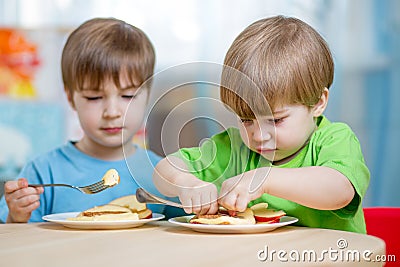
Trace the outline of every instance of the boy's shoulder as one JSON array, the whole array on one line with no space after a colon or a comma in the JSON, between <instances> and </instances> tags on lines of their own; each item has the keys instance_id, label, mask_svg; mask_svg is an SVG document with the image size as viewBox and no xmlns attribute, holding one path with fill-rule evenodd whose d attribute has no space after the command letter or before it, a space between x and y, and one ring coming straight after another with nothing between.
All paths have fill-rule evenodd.
<instances>
[{"instance_id":1,"label":"boy's shoulder","mask_svg":"<svg viewBox=\"0 0 400 267\"><path fill-rule=\"evenodd\" d=\"M31 160L33 162L37 162L37 163L41 162L50 161L60 160L64 159L69 161L69 160L73 159L78 161L82 159L87 160L98 160L90 156L81 151L76 148L73 141L68 141L68 142L45 153L38 155ZM142 148L138 146L136 154L140 157L147 157L152 160L160 160L162 156L160 156L151 150Z\"/></svg>"},{"instance_id":2,"label":"boy's shoulder","mask_svg":"<svg viewBox=\"0 0 400 267\"><path fill-rule=\"evenodd\" d=\"M317 127L318 125L317 132L325 132L330 131L328 132L337 131L346 131L353 132L353 131L350 126L346 123L342 122L332 122L327 118L324 116L320 116L317 120Z\"/></svg>"},{"instance_id":3,"label":"boy's shoulder","mask_svg":"<svg viewBox=\"0 0 400 267\"><path fill-rule=\"evenodd\" d=\"M325 117L326 116L322 116L318 118L317 127L318 125L318 127L314 134L313 138L320 141L330 139L334 139L338 140L343 139L353 139L357 141L358 143L358 138L357 138L355 133L354 132L348 124L343 122L332 122Z\"/></svg>"},{"instance_id":4,"label":"boy's shoulder","mask_svg":"<svg viewBox=\"0 0 400 267\"><path fill-rule=\"evenodd\" d=\"M57 169L57 170L61 170L67 164L74 164L77 160L79 163L80 159L76 159L71 155L67 155L71 153L67 151L72 149L68 147L74 145L70 142L55 148L49 151L35 156L28 160L24 166L21 170L19 176L33 175L33 173L47 173L52 172Z\"/></svg>"},{"instance_id":5,"label":"boy's shoulder","mask_svg":"<svg viewBox=\"0 0 400 267\"><path fill-rule=\"evenodd\" d=\"M66 154L70 154L73 146L72 142L69 142L50 150L47 152L37 155L34 157L33 157L31 161L34 162L41 162L46 161L50 159L55 159Z\"/></svg>"}]
</instances>

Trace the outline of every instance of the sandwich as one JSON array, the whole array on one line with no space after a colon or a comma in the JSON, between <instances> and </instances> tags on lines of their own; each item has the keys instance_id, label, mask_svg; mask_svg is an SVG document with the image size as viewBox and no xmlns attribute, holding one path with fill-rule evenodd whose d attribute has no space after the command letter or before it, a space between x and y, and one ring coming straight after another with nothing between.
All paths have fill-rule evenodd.
<instances>
[{"instance_id":1,"label":"sandwich","mask_svg":"<svg viewBox=\"0 0 400 267\"><path fill-rule=\"evenodd\" d=\"M79 221L105 221L128 220L139 220L139 217L137 213L134 213L128 208L116 205L106 204L107 205L98 206L88 209L78 214L76 217L68 218L68 220Z\"/></svg>"},{"instance_id":2,"label":"sandwich","mask_svg":"<svg viewBox=\"0 0 400 267\"><path fill-rule=\"evenodd\" d=\"M141 219L145 219L152 218L152 210L148 209L146 204L138 202L135 195L128 195L116 199L110 202L109 204L121 206L129 209L133 212L138 214L140 220Z\"/></svg>"},{"instance_id":3,"label":"sandwich","mask_svg":"<svg viewBox=\"0 0 400 267\"><path fill-rule=\"evenodd\" d=\"M199 214L193 217L189 222L195 224L221 225L237 225L250 224L254 224L256 223L252 210L248 208L243 212L238 212L234 215L229 215L227 211L223 209L220 208L218 213L216 214L211 214L199 215Z\"/></svg>"},{"instance_id":4,"label":"sandwich","mask_svg":"<svg viewBox=\"0 0 400 267\"><path fill-rule=\"evenodd\" d=\"M230 213L224 208L220 206L218 213L216 214L195 215L192 219L189 220L189 223L197 224L220 225L246 225L266 223L276 223L280 221L280 218L287 214L281 210L268 209L268 203L258 203L247 209L243 212Z\"/></svg>"},{"instance_id":5,"label":"sandwich","mask_svg":"<svg viewBox=\"0 0 400 267\"><path fill-rule=\"evenodd\" d=\"M91 208L79 213L76 217L68 218L68 220L81 221L111 221L130 220L134 220L147 219L152 218L152 211L148 209L145 203L138 202L135 195L128 195L123 197L118 198L104 205Z\"/></svg>"}]
</instances>

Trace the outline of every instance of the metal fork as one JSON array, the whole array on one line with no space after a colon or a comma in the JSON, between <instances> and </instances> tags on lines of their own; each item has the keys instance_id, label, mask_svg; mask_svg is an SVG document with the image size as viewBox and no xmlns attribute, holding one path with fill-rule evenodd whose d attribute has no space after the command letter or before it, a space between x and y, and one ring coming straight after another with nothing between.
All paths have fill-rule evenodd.
<instances>
[{"instance_id":1,"label":"metal fork","mask_svg":"<svg viewBox=\"0 0 400 267\"><path fill-rule=\"evenodd\" d=\"M163 204L180 208L183 208L183 205L181 204L166 200L158 197L146 191L142 188L138 188L136 191L136 197L139 202L144 203Z\"/></svg>"},{"instance_id":2,"label":"metal fork","mask_svg":"<svg viewBox=\"0 0 400 267\"><path fill-rule=\"evenodd\" d=\"M104 180L102 180L93 184L81 187L69 185L67 184L29 184L30 187L42 187L59 186L72 188L78 190L83 193L88 194L93 194L98 193L112 186L106 185L104 184Z\"/></svg>"}]
</instances>

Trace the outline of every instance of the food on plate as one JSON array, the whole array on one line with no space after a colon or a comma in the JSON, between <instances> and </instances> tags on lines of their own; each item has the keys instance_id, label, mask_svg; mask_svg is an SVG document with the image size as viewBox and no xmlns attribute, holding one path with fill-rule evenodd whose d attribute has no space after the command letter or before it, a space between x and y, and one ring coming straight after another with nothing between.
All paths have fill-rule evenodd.
<instances>
[{"instance_id":1,"label":"food on plate","mask_svg":"<svg viewBox=\"0 0 400 267\"><path fill-rule=\"evenodd\" d=\"M152 218L152 211L148 209L146 204L138 202L135 195L128 195L115 199L107 204L101 206L97 206L86 210L78 214L76 217L68 218L68 220L83 221L109 221L130 220L134 220L147 219Z\"/></svg>"},{"instance_id":2,"label":"food on plate","mask_svg":"<svg viewBox=\"0 0 400 267\"><path fill-rule=\"evenodd\" d=\"M142 203L138 202L135 195L128 195L112 200L114 201L109 202L109 204L117 205L129 208L131 210L134 212L136 212L144 210L147 208L145 203Z\"/></svg>"},{"instance_id":3,"label":"food on plate","mask_svg":"<svg viewBox=\"0 0 400 267\"><path fill-rule=\"evenodd\" d=\"M133 212L138 213L139 217L139 219L145 219L152 218L152 210L148 209L146 204L138 202L135 195L128 195L115 199L108 204L117 205L128 208L129 209Z\"/></svg>"},{"instance_id":4,"label":"food on plate","mask_svg":"<svg viewBox=\"0 0 400 267\"><path fill-rule=\"evenodd\" d=\"M257 223L275 223L280 221L280 218L286 214L284 211L280 210L268 209L268 203L260 203L253 205L250 209L253 211L254 217Z\"/></svg>"},{"instance_id":5,"label":"food on plate","mask_svg":"<svg viewBox=\"0 0 400 267\"><path fill-rule=\"evenodd\" d=\"M107 205L98 206L88 209L78 214L76 217L68 218L68 220L79 221L106 221L127 220L139 220L139 217L137 213L133 213L130 209L121 206L115 205L105 204Z\"/></svg>"},{"instance_id":6,"label":"food on plate","mask_svg":"<svg viewBox=\"0 0 400 267\"><path fill-rule=\"evenodd\" d=\"M108 185L108 186L112 187L118 184L120 180L120 178L118 172L114 169L109 169L104 175L102 179L104 181L104 185Z\"/></svg>"},{"instance_id":7,"label":"food on plate","mask_svg":"<svg viewBox=\"0 0 400 267\"><path fill-rule=\"evenodd\" d=\"M268 208L268 203L264 202L260 202L262 203L258 203L250 207L251 210L252 208L253 212L257 212L259 210L264 210Z\"/></svg>"},{"instance_id":8,"label":"food on plate","mask_svg":"<svg viewBox=\"0 0 400 267\"><path fill-rule=\"evenodd\" d=\"M285 212L281 210L276 210L268 209L258 214L254 214L254 217L258 224L259 223L274 223L279 222L281 217L285 216L286 214Z\"/></svg>"},{"instance_id":9,"label":"food on plate","mask_svg":"<svg viewBox=\"0 0 400 267\"><path fill-rule=\"evenodd\" d=\"M268 203L258 203L247 209L243 212L238 212L234 215L230 214L225 208L220 207L219 212L216 214L196 215L188 222L195 224L222 225L237 225L267 223L275 223L280 221L280 218L287 214L281 210L268 209Z\"/></svg>"},{"instance_id":10,"label":"food on plate","mask_svg":"<svg viewBox=\"0 0 400 267\"><path fill-rule=\"evenodd\" d=\"M243 212L237 212L235 216L231 216L226 212L222 209L216 214L212 214L198 215L195 216L188 222L196 224L221 225L237 225L250 224L254 224L256 223L252 210L248 208Z\"/></svg>"}]
</instances>

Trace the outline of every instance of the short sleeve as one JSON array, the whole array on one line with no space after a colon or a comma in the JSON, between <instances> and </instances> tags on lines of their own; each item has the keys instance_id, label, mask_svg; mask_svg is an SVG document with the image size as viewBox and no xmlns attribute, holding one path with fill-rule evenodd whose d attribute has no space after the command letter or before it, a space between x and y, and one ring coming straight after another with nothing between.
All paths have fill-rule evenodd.
<instances>
[{"instance_id":1,"label":"short sleeve","mask_svg":"<svg viewBox=\"0 0 400 267\"><path fill-rule=\"evenodd\" d=\"M229 162L229 157L221 156L222 155L231 155L231 149L229 135L227 131L213 136L202 143L200 147L184 148L181 149L172 155L182 159L188 167L190 172L203 181L213 182L221 178L228 168Z\"/></svg>"},{"instance_id":2,"label":"short sleeve","mask_svg":"<svg viewBox=\"0 0 400 267\"><path fill-rule=\"evenodd\" d=\"M356 193L351 203L342 209L338 210L337 213L340 217L352 216L357 210L366 193L370 178L370 174L364 160L359 141L352 130L346 124L340 123L335 123L328 127L317 137L318 139L315 149L318 155L317 159L316 166L325 166L337 170L347 177L354 187Z\"/></svg>"}]
</instances>

